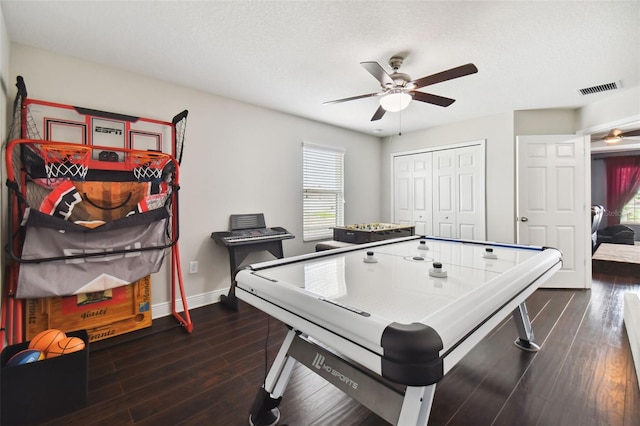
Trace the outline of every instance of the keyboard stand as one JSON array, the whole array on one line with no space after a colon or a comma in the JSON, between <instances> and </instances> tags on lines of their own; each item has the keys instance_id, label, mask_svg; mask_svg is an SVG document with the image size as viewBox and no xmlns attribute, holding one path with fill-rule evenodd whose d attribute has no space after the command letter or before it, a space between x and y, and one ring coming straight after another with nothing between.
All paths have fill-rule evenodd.
<instances>
[{"instance_id":1,"label":"keyboard stand","mask_svg":"<svg viewBox=\"0 0 640 426\"><path fill-rule=\"evenodd\" d=\"M214 232L210 235L216 242L227 247L229 254L231 284L228 295L221 295L221 303L227 307L237 311L238 309L238 302L235 293L235 276L239 267L250 253L262 251L267 251L275 257L279 259L284 258L283 251L282 240L294 237L290 234L283 236L275 236L271 239L251 240L234 242L231 244L225 241L223 237L229 234L228 232Z\"/></svg>"}]
</instances>

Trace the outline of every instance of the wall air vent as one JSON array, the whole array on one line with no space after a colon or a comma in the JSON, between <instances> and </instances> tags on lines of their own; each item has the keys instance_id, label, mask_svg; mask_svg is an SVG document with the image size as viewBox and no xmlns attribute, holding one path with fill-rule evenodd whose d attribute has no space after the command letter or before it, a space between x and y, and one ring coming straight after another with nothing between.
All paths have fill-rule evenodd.
<instances>
[{"instance_id":1,"label":"wall air vent","mask_svg":"<svg viewBox=\"0 0 640 426\"><path fill-rule=\"evenodd\" d=\"M581 89L578 91L583 95L599 93L607 91L616 90L622 87L620 82L613 82L590 87Z\"/></svg>"}]
</instances>

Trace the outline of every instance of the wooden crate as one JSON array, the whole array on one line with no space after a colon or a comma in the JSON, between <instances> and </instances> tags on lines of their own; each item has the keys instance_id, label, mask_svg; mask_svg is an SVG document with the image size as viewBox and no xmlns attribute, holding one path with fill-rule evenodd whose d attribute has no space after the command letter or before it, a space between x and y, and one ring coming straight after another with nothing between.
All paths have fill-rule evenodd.
<instances>
[{"instance_id":1,"label":"wooden crate","mask_svg":"<svg viewBox=\"0 0 640 426\"><path fill-rule=\"evenodd\" d=\"M63 297L31 299L26 300L25 327L25 337L28 341L41 331L51 328L59 329L65 332L79 330L87 330L90 342L104 339L151 326L152 322L151 303L151 280L149 275L133 284L115 288L105 292L92 293Z\"/></svg>"}]
</instances>

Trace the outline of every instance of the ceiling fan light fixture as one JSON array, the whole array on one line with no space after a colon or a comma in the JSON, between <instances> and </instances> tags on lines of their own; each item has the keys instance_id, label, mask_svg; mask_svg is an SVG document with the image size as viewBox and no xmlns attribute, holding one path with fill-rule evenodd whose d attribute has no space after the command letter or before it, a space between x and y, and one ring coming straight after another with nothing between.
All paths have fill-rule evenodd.
<instances>
[{"instance_id":1,"label":"ceiling fan light fixture","mask_svg":"<svg viewBox=\"0 0 640 426\"><path fill-rule=\"evenodd\" d=\"M604 142L607 144L614 144L619 142L623 139L622 132L618 129L612 129L607 135L603 137Z\"/></svg>"},{"instance_id":2,"label":"ceiling fan light fixture","mask_svg":"<svg viewBox=\"0 0 640 426\"><path fill-rule=\"evenodd\" d=\"M409 104L412 99L411 95L407 93L400 91L393 91L380 98L380 104L386 111L391 112L397 112L402 110L406 108Z\"/></svg>"}]
</instances>

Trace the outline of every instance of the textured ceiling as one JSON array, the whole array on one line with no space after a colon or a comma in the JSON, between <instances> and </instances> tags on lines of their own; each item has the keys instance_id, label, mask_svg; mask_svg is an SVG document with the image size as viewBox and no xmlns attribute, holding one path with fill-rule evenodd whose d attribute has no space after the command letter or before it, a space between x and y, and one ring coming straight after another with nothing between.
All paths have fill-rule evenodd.
<instances>
[{"instance_id":1,"label":"textured ceiling","mask_svg":"<svg viewBox=\"0 0 640 426\"><path fill-rule=\"evenodd\" d=\"M207 92L370 134L379 128L378 136L406 132L508 111L547 108L575 108L610 95L612 92L581 96L578 89L616 81L621 82L623 90L640 85L640 3L636 1L502 1L176 1L0 1L11 41L114 66ZM402 52L407 57L401 70L414 79L471 62L478 66L479 73L420 89L457 100L446 108L413 101L403 113L387 113L381 121L369 121L378 106L377 97L330 105L321 105L325 101L379 91L380 84L358 64L363 61L377 61L386 68L389 57Z\"/></svg>"}]
</instances>

